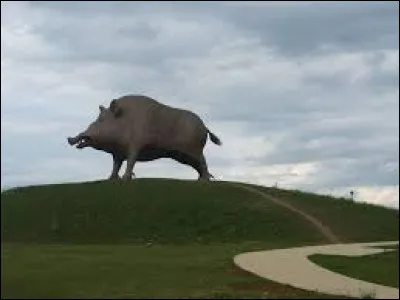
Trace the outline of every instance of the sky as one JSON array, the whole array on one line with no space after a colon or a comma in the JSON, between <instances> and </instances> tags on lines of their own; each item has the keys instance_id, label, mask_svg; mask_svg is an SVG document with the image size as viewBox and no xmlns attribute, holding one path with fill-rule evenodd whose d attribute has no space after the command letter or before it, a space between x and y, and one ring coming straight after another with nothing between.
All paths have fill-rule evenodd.
<instances>
[{"instance_id":1,"label":"sky","mask_svg":"<svg viewBox=\"0 0 400 300\"><path fill-rule=\"evenodd\" d=\"M108 106L112 99L129 94L142 94L156 99L165 104L194 111L223 142L221 147L208 141L204 151L211 173L219 180L239 181L346 197L354 189L356 200L399 208L399 2L187 2L13 2L1 1L1 189L17 186L107 179L111 172L112 160L111 155L92 149L78 150L68 145L66 139L84 130L98 115L100 105ZM163 177L196 180L198 175L194 170L169 159L135 164L136 177Z\"/></svg>"}]
</instances>

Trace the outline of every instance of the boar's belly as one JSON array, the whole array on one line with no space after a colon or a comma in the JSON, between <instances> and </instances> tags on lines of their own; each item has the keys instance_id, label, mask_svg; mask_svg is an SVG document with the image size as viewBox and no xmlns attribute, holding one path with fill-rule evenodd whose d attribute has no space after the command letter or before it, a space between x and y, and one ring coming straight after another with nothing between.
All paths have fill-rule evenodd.
<instances>
[{"instance_id":1,"label":"boar's belly","mask_svg":"<svg viewBox=\"0 0 400 300\"><path fill-rule=\"evenodd\" d=\"M199 163L197 160L186 154L180 151L162 148L148 147L142 149L139 153L137 160L142 162L156 160L154 159L165 158L170 158L175 160L184 164L193 165L191 166L196 167Z\"/></svg>"}]
</instances>

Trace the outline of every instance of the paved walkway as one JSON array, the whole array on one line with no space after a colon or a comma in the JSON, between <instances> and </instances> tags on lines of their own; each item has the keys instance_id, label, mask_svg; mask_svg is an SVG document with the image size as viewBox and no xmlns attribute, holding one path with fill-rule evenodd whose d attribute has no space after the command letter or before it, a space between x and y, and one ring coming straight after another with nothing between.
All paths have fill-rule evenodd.
<instances>
[{"instance_id":1,"label":"paved walkway","mask_svg":"<svg viewBox=\"0 0 400 300\"><path fill-rule=\"evenodd\" d=\"M307 259L307 257L314 254L325 254L355 256L369 255L383 252L388 250L376 248L370 246L389 245L395 245L399 243L397 240L390 242L363 243L355 244L337 244L320 246L302 247L296 248L253 252L241 254L234 257L235 264L241 268L255 274L270 280L302 289L321 292L322 293L358 297L372 296L378 299L399 299L399 289L371 283L341 275L318 266Z\"/></svg>"},{"instance_id":2,"label":"paved walkway","mask_svg":"<svg viewBox=\"0 0 400 300\"><path fill-rule=\"evenodd\" d=\"M385 251L384 249L372 248L369 246L388 245L398 244L398 241L354 244L341 244L340 239L333 233L331 229L315 217L285 201L267 194L255 188L239 183L231 183L234 187L244 189L291 211L312 224L316 230L320 232L325 238L329 245L294 248L247 253L238 255L234 259L235 264L243 269L270 280L303 289L315 291L328 294L360 297L373 296L374 298L389 299L399 299L399 289L371 283L342 275L323 268L315 264L308 260L308 256L315 254L330 254L335 255L358 256L374 254Z\"/></svg>"}]
</instances>

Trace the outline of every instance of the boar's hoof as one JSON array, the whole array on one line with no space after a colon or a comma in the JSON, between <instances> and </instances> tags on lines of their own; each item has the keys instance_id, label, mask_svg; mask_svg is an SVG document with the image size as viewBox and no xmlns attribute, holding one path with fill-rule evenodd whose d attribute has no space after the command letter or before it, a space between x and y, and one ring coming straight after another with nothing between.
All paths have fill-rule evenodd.
<instances>
[{"instance_id":1,"label":"boar's hoof","mask_svg":"<svg viewBox=\"0 0 400 300\"><path fill-rule=\"evenodd\" d=\"M124 174L121 179L124 181L130 181L132 179L132 175L128 175Z\"/></svg>"},{"instance_id":2,"label":"boar's hoof","mask_svg":"<svg viewBox=\"0 0 400 300\"><path fill-rule=\"evenodd\" d=\"M110 180L120 180L121 178L117 175L112 175L107 179Z\"/></svg>"},{"instance_id":3,"label":"boar's hoof","mask_svg":"<svg viewBox=\"0 0 400 300\"><path fill-rule=\"evenodd\" d=\"M207 175L203 175L199 176L198 180L201 181L210 181L212 177L213 180L214 178L214 176L212 174L208 173Z\"/></svg>"}]
</instances>

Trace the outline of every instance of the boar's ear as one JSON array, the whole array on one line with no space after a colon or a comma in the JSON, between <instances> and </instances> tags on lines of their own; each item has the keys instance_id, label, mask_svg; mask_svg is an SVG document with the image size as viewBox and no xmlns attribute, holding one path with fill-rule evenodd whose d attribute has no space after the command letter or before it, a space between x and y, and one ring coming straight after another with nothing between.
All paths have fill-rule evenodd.
<instances>
[{"instance_id":1,"label":"boar's ear","mask_svg":"<svg viewBox=\"0 0 400 300\"><path fill-rule=\"evenodd\" d=\"M118 107L118 106L115 99L111 101L110 106L110 110L116 118L118 118L122 115L122 111L123 112L121 107Z\"/></svg>"}]
</instances>

